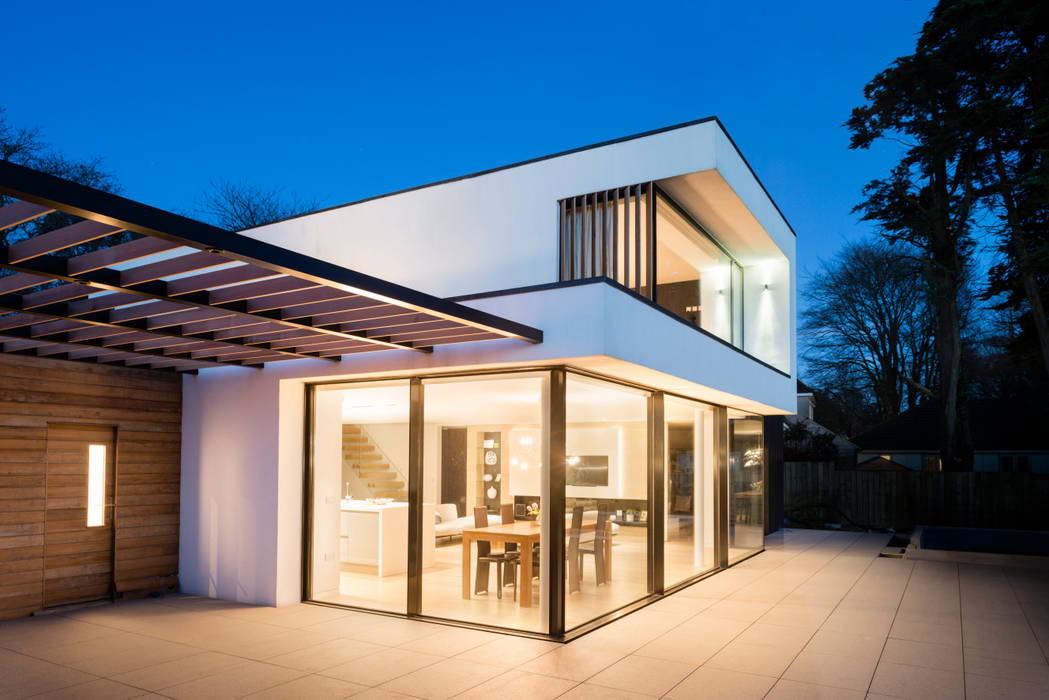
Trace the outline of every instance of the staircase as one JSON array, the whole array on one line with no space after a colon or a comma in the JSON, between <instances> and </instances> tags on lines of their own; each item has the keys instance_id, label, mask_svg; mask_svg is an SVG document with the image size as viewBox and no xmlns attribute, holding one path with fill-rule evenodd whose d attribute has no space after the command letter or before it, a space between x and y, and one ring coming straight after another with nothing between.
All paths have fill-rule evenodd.
<instances>
[{"instance_id":1,"label":"staircase","mask_svg":"<svg viewBox=\"0 0 1049 700\"><path fill-rule=\"evenodd\" d=\"M342 439L343 463L352 466L360 481L371 493L373 498L390 498L398 500L407 500L408 496L407 485L396 469L358 425L344 424Z\"/></svg>"}]
</instances>

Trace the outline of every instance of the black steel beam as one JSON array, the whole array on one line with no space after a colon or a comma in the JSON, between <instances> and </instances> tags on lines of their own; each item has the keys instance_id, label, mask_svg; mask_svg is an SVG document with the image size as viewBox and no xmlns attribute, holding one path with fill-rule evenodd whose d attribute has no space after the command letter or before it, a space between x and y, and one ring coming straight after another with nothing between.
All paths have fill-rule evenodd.
<instances>
[{"instance_id":1,"label":"black steel beam","mask_svg":"<svg viewBox=\"0 0 1049 700\"><path fill-rule=\"evenodd\" d=\"M666 505L665 479L667 466L665 460L665 413L664 394L660 392L652 392L647 398L648 418L648 510L653 517L649 518L648 529L648 593L663 593L665 585L665 568L664 517Z\"/></svg>"},{"instance_id":2,"label":"black steel beam","mask_svg":"<svg viewBox=\"0 0 1049 700\"><path fill-rule=\"evenodd\" d=\"M547 566L544 593L547 600L547 633L556 638L565 634L565 552L566 474L567 437L566 428L566 372L564 368L554 368L549 375L548 405L541 408L546 412L548 442L545 456L549 468L542 473L541 498L541 510L547 514L542 523L542 548L548 551L543 558Z\"/></svg>"}]
</instances>

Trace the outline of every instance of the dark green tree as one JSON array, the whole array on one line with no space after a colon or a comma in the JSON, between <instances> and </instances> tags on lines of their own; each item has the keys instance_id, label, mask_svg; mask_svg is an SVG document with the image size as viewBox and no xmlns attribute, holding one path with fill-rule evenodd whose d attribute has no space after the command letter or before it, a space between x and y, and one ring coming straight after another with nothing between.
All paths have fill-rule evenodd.
<instances>
[{"instance_id":1,"label":"dark green tree","mask_svg":"<svg viewBox=\"0 0 1049 700\"><path fill-rule=\"evenodd\" d=\"M997 238L1001 262L992 269L987 296L1001 299L999 307L1019 313L1021 336L1020 345L1033 345L1045 371L1043 377L1049 379L1049 321L1046 314L1049 284L1049 3L1026 0L946 0L939 3L922 32L918 51L939 55L953 66L958 80L964 85L962 108L955 118L959 129L970 133L987 155L978 174L982 200L992 216L987 227Z\"/></svg>"},{"instance_id":2,"label":"dark green tree","mask_svg":"<svg viewBox=\"0 0 1049 700\"><path fill-rule=\"evenodd\" d=\"M977 177L987 156L976 139L959 124L957 117L965 101L965 85L950 62L934 51L920 50L896 61L865 86L866 105L855 108L847 124L851 132L851 148L868 148L879 140L891 140L903 145L901 158L888 177L872 181L864 189L865 200L856 207L865 220L876 222L890 243L903 243L916 251L935 321L935 346L939 380L934 390L941 405L940 428L941 459L945 470L971 470L973 455L968 420L960 298L970 272L969 263L974 244L972 230L978 191Z\"/></svg>"}]
</instances>

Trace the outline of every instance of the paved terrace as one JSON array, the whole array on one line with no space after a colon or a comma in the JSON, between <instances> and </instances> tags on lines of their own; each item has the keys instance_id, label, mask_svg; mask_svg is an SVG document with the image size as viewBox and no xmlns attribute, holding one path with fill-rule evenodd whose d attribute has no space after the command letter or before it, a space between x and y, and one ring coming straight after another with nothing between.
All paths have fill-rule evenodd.
<instances>
[{"instance_id":1,"label":"paved terrace","mask_svg":"<svg viewBox=\"0 0 1049 700\"><path fill-rule=\"evenodd\" d=\"M260 608L189 596L98 606L0 624L0 697L126 698L141 697L202 698L496 698L625 698L653 696L672 698L1044 698L1049 697L1049 585L1037 572L879 558L886 536L795 530L769 537L767 552L567 645L306 605Z\"/></svg>"}]
</instances>

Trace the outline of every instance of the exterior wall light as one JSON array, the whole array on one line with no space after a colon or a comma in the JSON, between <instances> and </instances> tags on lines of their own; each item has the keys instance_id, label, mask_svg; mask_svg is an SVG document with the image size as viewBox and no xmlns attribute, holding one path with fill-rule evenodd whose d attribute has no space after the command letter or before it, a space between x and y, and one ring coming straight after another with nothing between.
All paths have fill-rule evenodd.
<instances>
[{"instance_id":1,"label":"exterior wall light","mask_svg":"<svg viewBox=\"0 0 1049 700\"><path fill-rule=\"evenodd\" d=\"M105 487L106 465L106 445L94 444L89 445L88 493L87 527L96 527L105 525Z\"/></svg>"}]
</instances>

